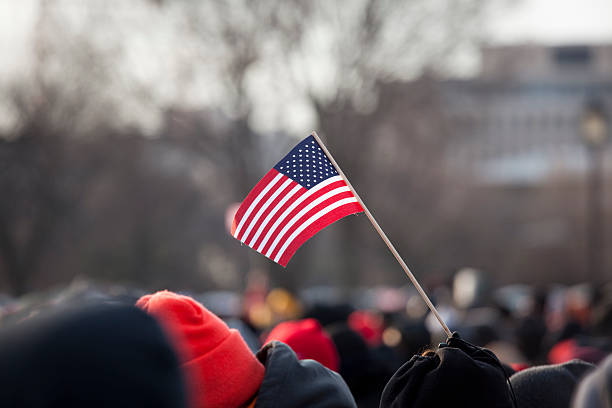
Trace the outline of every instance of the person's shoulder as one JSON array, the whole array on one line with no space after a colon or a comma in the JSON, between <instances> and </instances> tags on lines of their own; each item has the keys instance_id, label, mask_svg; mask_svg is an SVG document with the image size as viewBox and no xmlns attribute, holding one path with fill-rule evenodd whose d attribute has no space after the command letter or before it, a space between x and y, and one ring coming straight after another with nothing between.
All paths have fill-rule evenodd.
<instances>
[{"instance_id":1,"label":"person's shoulder","mask_svg":"<svg viewBox=\"0 0 612 408\"><path fill-rule=\"evenodd\" d=\"M333 372L314 360L300 360L290 347L280 341L272 341L264 346L257 354L258 359L264 364L266 371L259 391L255 408L264 408L270 406L281 406L290 408L297 407L313 407L317 408L334 407L356 407L354 399L347 385L338 373Z\"/></svg>"}]
</instances>

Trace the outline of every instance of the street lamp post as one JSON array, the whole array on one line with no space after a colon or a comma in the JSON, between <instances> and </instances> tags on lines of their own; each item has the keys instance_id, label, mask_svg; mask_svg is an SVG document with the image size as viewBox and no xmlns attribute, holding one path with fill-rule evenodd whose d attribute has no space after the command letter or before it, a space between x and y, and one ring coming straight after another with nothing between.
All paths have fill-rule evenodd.
<instances>
[{"instance_id":1,"label":"street lamp post","mask_svg":"<svg viewBox=\"0 0 612 408\"><path fill-rule=\"evenodd\" d=\"M609 137L608 119L603 103L598 99L591 99L585 106L581 119L581 135L587 149L589 166L588 176L587 231L587 274L591 281L597 281L605 279L603 273L605 260L604 255L604 235L603 188L603 148Z\"/></svg>"}]
</instances>

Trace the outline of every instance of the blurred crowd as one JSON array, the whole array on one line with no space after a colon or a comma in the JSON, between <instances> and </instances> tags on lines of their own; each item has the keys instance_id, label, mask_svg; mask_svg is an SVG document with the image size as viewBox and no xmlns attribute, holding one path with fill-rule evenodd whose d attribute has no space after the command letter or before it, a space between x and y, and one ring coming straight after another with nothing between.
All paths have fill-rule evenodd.
<instances>
[{"instance_id":1,"label":"blurred crowd","mask_svg":"<svg viewBox=\"0 0 612 408\"><path fill-rule=\"evenodd\" d=\"M50 407L55 406L264 407L433 407L451 404L461 407L610 407L612 399L612 359L606 359L612 348L612 287L588 285L536 287L518 284L493 289L482 272L467 268L459 271L450 282L432 285L427 289L440 314L454 334L448 337L413 288L367 288L347 294L334 287L313 288L297 293L268 286L265 280L252 279L243 293L222 291L202 293L152 291L75 280L70 286L15 298L0 294L0 399L2 406Z\"/></svg>"}]
</instances>

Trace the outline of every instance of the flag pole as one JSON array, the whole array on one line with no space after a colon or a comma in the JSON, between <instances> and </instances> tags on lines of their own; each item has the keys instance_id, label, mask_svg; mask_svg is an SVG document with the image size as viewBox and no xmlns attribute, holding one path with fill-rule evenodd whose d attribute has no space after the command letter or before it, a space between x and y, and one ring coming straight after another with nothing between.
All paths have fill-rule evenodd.
<instances>
[{"instance_id":1,"label":"flag pole","mask_svg":"<svg viewBox=\"0 0 612 408\"><path fill-rule=\"evenodd\" d=\"M319 144L340 175L344 180L360 204L363 208L366 215L378 233L402 268L417 290L424 301L436 318L449 338L452 334L448 327L443 320L435 307L419 283L386 235L349 181L333 157L314 130L311 134Z\"/></svg>"}]
</instances>

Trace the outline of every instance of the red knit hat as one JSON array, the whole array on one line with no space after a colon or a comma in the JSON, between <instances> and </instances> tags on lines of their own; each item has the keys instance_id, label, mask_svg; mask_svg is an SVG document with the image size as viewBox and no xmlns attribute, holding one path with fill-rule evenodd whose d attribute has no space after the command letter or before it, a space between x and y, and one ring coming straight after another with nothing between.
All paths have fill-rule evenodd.
<instances>
[{"instance_id":1,"label":"red knit hat","mask_svg":"<svg viewBox=\"0 0 612 408\"><path fill-rule=\"evenodd\" d=\"M335 371L339 371L339 357L335 346L329 335L325 333L317 320L310 318L299 321L289 321L278 324L269 334L265 342L267 343L273 340L278 340L290 346L297 355L299 359L312 359L317 361L328 368Z\"/></svg>"},{"instance_id":2,"label":"red knit hat","mask_svg":"<svg viewBox=\"0 0 612 408\"><path fill-rule=\"evenodd\" d=\"M163 291L144 296L137 301L136 305L157 318L168 333L175 346L185 373L192 408L211 408L215 407L232 408L244 405L257 393L264 376L264 367L255 357L237 331L229 328L223 321L192 298L167 291Z\"/></svg>"}]
</instances>

